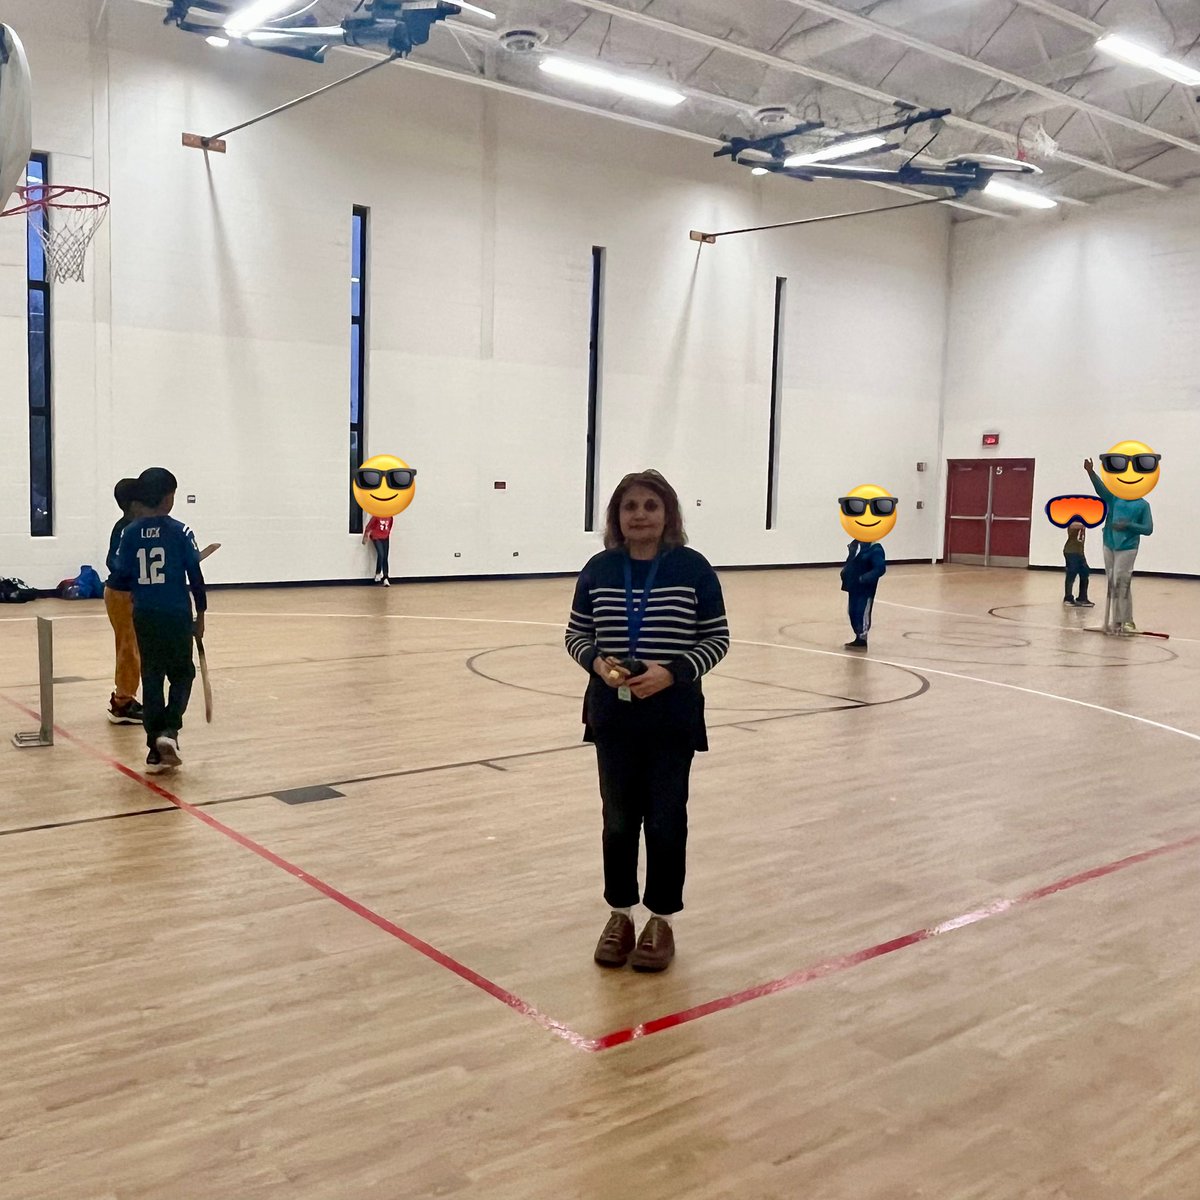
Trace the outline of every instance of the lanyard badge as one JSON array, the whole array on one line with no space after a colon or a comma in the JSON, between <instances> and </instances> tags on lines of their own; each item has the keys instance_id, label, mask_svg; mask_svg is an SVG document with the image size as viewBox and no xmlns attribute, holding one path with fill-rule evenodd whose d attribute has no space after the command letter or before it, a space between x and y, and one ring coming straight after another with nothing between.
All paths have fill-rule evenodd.
<instances>
[{"instance_id":1,"label":"lanyard badge","mask_svg":"<svg viewBox=\"0 0 1200 1200\"><path fill-rule=\"evenodd\" d=\"M633 661L636 657L638 644L649 600L658 571L662 555L656 555L649 568L640 603L635 599L633 585L632 559L626 554L623 562L629 653L629 659ZM631 690L627 685L621 685L617 690L619 700L629 702L633 698Z\"/></svg>"}]
</instances>

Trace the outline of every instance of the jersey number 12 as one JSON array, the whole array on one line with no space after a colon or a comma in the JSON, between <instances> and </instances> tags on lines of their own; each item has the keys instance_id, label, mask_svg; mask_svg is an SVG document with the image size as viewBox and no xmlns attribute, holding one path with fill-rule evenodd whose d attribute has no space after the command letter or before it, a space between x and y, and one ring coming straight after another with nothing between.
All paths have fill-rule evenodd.
<instances>
[{"instance_id":1,"label":"jersey number 12","mask_svg":"<svg viewBox=\"0 0 1200 1200\"><path fill-rule=\"evenodd\" d=\"M143 548L137 551L140 567L139 584L144 585L153 585L165 583L165 548L157 547L150 550Z\"/></svg>"}]
</instances>

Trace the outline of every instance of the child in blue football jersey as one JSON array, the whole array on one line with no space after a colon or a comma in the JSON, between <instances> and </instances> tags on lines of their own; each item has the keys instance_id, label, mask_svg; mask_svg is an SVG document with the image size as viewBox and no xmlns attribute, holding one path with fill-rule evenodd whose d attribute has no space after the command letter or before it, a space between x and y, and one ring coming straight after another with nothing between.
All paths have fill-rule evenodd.
<instances>
[{"instance_id":1,"label":"child in blue football jersey","mask_svg":"<svg viewBox=\"0 0 1200 1200\"><path fill-rule=\"evenodd\" d=\"M179 738L195 674L192 647L194 637L203 637L207 601L198 548L192 530L170 516L178 481L164 468L149 468L138 477L137 491L144 515L129 524L122 535L110 587L132 594L133 620L141 659L143 722L148 746L147 771L154 774L180 766ZM169 692L164 702L164 682L169 682Z\"/></svg>"}]
</instances>

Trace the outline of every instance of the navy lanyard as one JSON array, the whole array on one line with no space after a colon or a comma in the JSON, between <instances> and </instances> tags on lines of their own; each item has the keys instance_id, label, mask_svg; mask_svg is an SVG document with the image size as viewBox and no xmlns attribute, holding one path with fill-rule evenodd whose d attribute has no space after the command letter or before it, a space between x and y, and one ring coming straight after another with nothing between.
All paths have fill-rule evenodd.
<instances>
[{"instance_id":1,"label":"navy lanyard","mask_svg":"<svg viewBox=\"0 0 1200 1200\"><path fill-rule=\"evenodd\" d=\"M633 593L632 560L627 553L624 559L624 575L627 619L629 638L629 658L635 658L642 627L651 592L655 581L662 555L656 555L650 566L644 588L640 607L636 604Z\"/></svg>"}]
</instances>

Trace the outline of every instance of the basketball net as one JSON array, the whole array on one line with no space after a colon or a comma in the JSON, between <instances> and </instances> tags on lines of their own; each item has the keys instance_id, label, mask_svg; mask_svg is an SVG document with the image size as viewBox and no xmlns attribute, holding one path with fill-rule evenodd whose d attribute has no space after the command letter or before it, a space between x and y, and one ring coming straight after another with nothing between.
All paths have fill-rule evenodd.
<instances>
[{"instance_id":1,"label":"basketball net","mask_svg":"<svg viewBox=\"0 0 1200 1200\"><path fill-rule=\"evenodd\" d=\"M92 239L106 217L110 201L108 196L92 189L50 184L17 188L22 204L6 211L5 215L24 212L43 244L47 279L58 283L84 280L86 253Z\"/></svg>"},{"instance_id":2,"label":"basketball net","mask_svg":"<svg viewBox=\"0 0 1200 1200\"><path fill-rule=\"evenodd\" d=\"M1019 126L1016 136L1016 158L1020 161L1038 162L1048 160L1054 156L1058 148L1056 141L1049 135L1039 119L1028 117Z\"/></svg>"}]
</instances>

